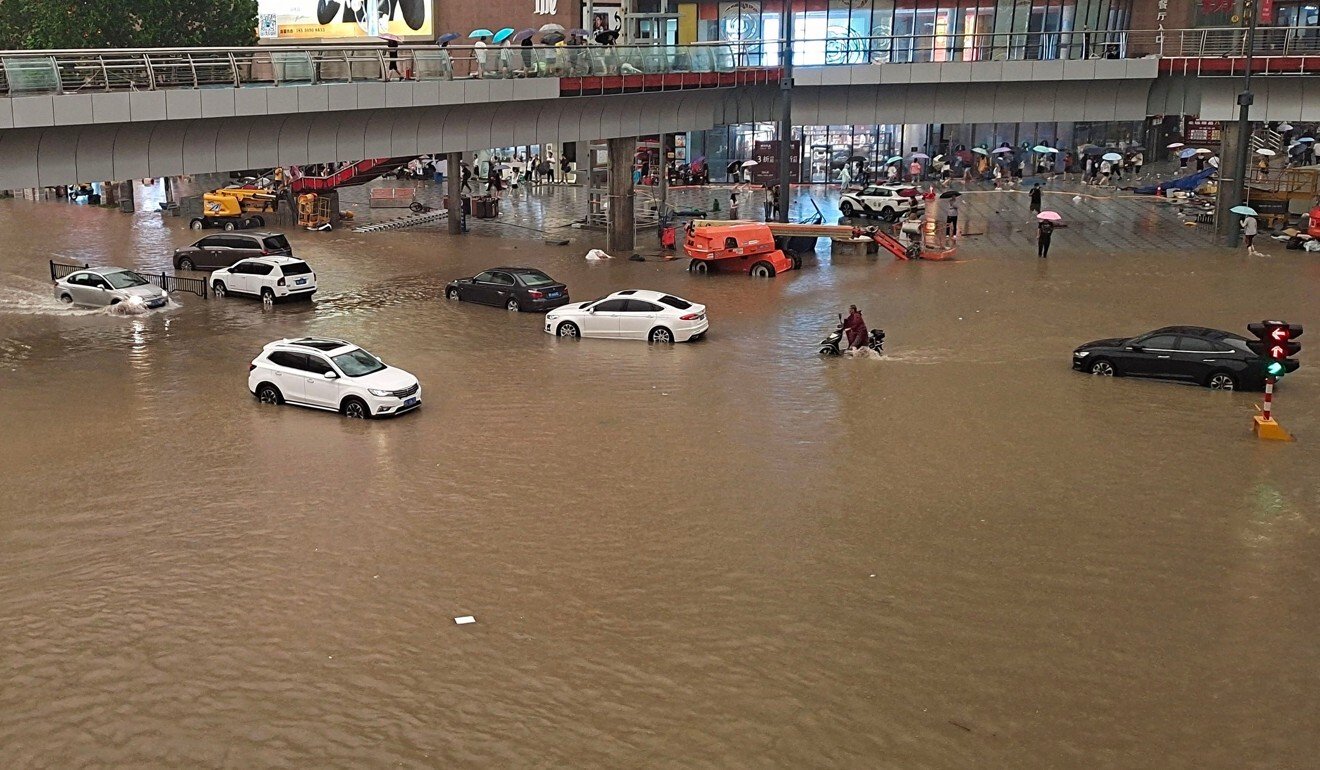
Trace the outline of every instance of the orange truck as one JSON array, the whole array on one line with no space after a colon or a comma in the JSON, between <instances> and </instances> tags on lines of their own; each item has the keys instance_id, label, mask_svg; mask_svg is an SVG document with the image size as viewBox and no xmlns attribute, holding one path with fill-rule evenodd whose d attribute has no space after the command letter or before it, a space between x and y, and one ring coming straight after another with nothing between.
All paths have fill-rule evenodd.
<instances>
[{"instance_id":1,"label":"orange truck","mask_svg":"<svg viewBox=\"0 0 1320 770\"><path fill-rule=\"evenodd\" d=\"M772 277L781 272L801 268L800 258L785 254L778 246L770 227L764 223L726 220L694 220L687 225L684 250L691 259L689 271L704 274L721 271L746 273L755 277Z\"/></svg>"}]
</instances>

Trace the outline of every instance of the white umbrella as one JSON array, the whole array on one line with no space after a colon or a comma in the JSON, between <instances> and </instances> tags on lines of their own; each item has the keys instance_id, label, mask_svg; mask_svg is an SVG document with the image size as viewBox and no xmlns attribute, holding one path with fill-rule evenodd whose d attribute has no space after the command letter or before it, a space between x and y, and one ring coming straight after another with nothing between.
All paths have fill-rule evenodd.
<instances>
[{"instance_id":1,"label":"white umbrella","mask_svg":"<svg viewBox=\"0 0 1320 770\"><path fill-rule=\"evenodd\" d=\"M1267 148L1260 148L1256 150L1256 154L1267 157L1276 155L1276 152L1274 150Z\"/></svg>"},{"instance_id":2,"label":"white umbrella","mask_svg":"<svg viewBox=\"0 0 1320 770\"><path fill-rule=\"evenodd\" d=\"M1206 162L1213 168L1219 168L1220 164L1220 160L1217 156L1213 156Z\"/></svg>"},{"instance_id":3,"label":"white umbrella","mask_svg":"<svg viewBox=\"0 0 1320 770\"><path fill-rule=\"evenodd\" d=\"M982 155L986 155L990 154L988 150L980 147L972 147L972 152Z\"/></svg>"},{"instance_id":4,"label":"white umbrella","mask_svg":"<svg viewBox=\"0 0 1320 770\"><path fill-rule=\"evenodd\" d=\"M1053 153L1057 153L1060 151L1054 148L1042 145L1038 145L1032 148L1032 150L1037 153L1046 154Z\"/></svg>"},{"instance_id":5,"label":"white umbrella","mask_svg":"<svg viewBox=\"0 0 1320 770\"><path fill-rule=\"evenodd\" d=\"M1310 144L1316 141L1313 137L1303 137L1297 140L1300 142Z\"/></svg>"},{"instance_id":6,"label":"white umbrella","mask_svg":"<svg viewBox=\"0 0 1320 770\"><path fill-rule=\"evenodd\" d=\"M1114 162L1121 161L1123 156L1118 153L1110 152L1102 155L1102 159L1107 161Z\"/></svg>"},{"instance_id":7,"label":"white umbrella","mask_svg":"<svg viewBox=\"0 0 1320 770\"><path fill-rule=\"evenodd\" d=\"M992 151L994 154L998 154L1011 153L1015 151L1012 148L1008 147L999 147Z\"/></svg>"},{"instance_id":8,"label":"white umbrella","mask_svg":"<svg viewBox=\"0 0 1320 770\"><path fill-rule=\"evenodd\" d=\"M1294 127L1290 124L1286 122L1279 124L1278 129L1279 131L1284 132L1293 130Z\"/></svg>"},{"instance_id":9,"label":"white umbrella","mask_svg":"<svg viewBox=\"0 0 1320 770\"><path fill-rule=\"evenodd\" d=\"M1167 145L1167 149L1173 150L1178 149L1185 147L1185 144L1180 142L1175 142Z\"/></svg>"},{"instance_id":10,"label":"white umbrella","mask_svg":"<svg viewBox=\"0 0 1320 770\"><path fill-rule=\"evenodd\" d=\"M755 160L747 160L749 161L744 161L741 165L742 168L754 167L759 165L759 162Z\"/></svg>"},{"instance_id":11,"label":"white umbrella","mask_svg":"<svg viewBox=\"0 0 1320 770\"><path fill-rule=\"evenodd\" d=\"M1212 154L1213 151L1207 148L1198 148L1194 153L1199 154L1205 155Z\"/></svg>"}]
</instances>

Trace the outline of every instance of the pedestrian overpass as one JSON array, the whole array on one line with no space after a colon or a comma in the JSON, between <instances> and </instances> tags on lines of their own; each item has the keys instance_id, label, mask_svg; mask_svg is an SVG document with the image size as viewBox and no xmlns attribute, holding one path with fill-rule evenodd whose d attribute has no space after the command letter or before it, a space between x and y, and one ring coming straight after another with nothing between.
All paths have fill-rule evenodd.
<instances>
[{"instance_id":1,"label":"pedestrian overpass","mask_svg":"<svg viewBox=\"0 0 1320 770\"><path fill-rule=\"evenodd\" d=\"M491 147L586 141L708 129L720 125L779 119L783 44L760 41L663 46L476 48L401 46L394 50L407 80L388 80L393 53L379 47L342 47L0 52L0 189L47 186L90 180L113 180L479 150ZM1055 49L1064 59L1026 60L1025 33L981 36L954 52L940 50L936 38L908 41L906 60L895 59L892 38L871 38L822 64L793 69L792 116L794 124L971 123L1141 120L1152 114L1197 114L1206 119L1235 119L1235 97L1246 62L1242 31L1190 30L1112 33L1103 59L1077 46ZM1262 29L1252 67L1257 74L1252 120L1320 121L1320 50L1311 51L1311 36ZM814 41L796 41L794 54L804 60Z\"/></svg>"}]
</instances>

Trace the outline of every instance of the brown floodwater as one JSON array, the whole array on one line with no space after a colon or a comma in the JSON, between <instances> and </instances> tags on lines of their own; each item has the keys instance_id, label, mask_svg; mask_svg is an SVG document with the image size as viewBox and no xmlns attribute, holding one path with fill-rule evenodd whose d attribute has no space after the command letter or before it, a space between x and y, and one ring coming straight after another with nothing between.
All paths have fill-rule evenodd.
<instances>
[{"instance_id":1,"label":"brown floodwater","mask_svg":"<svg viewBox=\"0 0 1320 770\"><path fill-rule=\"evenodd\" d=\"M1206 228L1185 228L1153 201L1058 199L1073 228L1059 231L1049 261L1035 260L1021 196L968 195L963 215L986 235L967 239L956 263L897 263L887 258L809 259L803 271L769 280L688 275L679 261L585 263L585 235L566 248L485 230L457 240L439 231L289 233L322 284L314 302L263 308L259 302L178 295L174 307L136 317L63 309L50 296L47 259L165 269L172 249L194 239L182 221L50 202L0 201L0 461L5 487L0 507L0 765L7 767L1217 767L1314 767L1320 663L1320 366L1311 350L1278 390L1278 416L1300 441L1262 444L1247 430L1259 395L1076 374L1068 367L1075 344L1177 322L1235 329L1270 315L1319 326L1320 255L1276 248L1260 260L1209 246ZM538 317L442 300L444 283L501 262L542 266L582 300L625 287L661 289L709 304L709 339L675 347L547 336ZM267 341L303 334L344 336L420 377L425 407L396 421L360 422L313 410L261 407L246 390L247 364ZM850 302L890 335L884 360L818 359L815 345Z\"/></svg>"}]
</instances>

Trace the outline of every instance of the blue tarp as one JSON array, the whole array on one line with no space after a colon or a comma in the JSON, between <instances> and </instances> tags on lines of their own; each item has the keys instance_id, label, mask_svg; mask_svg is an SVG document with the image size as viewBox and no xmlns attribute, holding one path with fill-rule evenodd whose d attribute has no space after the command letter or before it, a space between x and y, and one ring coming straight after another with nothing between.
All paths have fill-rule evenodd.
<instances>
[{"instance_id":1,"label":"blue tarp","mask_svg":"<svg viewBox=\"0 0 1320 770\"><path fill-rule=\"evenodd\" d=\"M1217 170L1210 166L1201 171L1196 172L1183 178L1137 188L1133 189L1136 194L1155 195L1157 187L1162 187L1165 193L1171 190L1180 190L1193 191L1205 181L1216 174Z\"/></svg>"}]
</instances>

